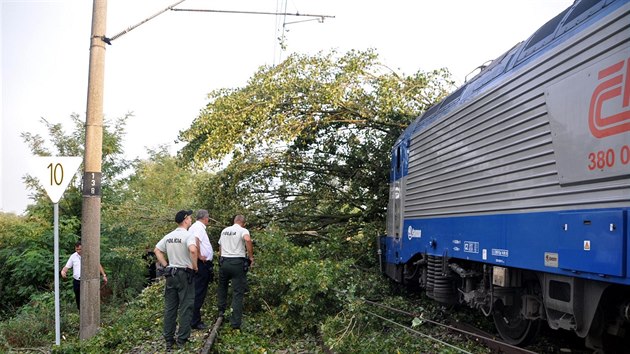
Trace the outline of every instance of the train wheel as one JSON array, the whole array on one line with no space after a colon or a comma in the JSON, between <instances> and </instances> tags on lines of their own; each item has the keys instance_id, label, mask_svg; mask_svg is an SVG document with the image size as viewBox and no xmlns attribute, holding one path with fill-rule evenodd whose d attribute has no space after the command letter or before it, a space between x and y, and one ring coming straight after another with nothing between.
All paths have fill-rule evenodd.
<instances>
[{"instance_id":1,"label":"train wheel","mask_svg":"<svg viewBox=\"0 0 630 354\"><path fill-rule=\"evenodd\" d=\"M514 304L510 306L506 306L500 301L494 304L493 319L497 330L504 341L512 345L523 346L528 344L537 334L541 326L541 321L525 319L521 314L521 304L520 299L517 298Z\"/></svg>"}]
</instances>

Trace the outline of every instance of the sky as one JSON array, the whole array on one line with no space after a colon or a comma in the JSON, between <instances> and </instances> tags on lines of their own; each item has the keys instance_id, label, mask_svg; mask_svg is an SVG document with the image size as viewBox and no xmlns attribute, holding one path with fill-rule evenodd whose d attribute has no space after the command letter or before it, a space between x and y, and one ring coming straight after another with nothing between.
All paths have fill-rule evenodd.
<instances>
[{"instance_id":1,"label":"sky","mask_svg":"<svg viewBox=\"0 0 630 354\"><path fill-rule=\"evenodd\" d=\"M382 63L402 75L447 67L459 85L479 65L500 55L519 42L525 40L546 22L572 4L573 0L388 0L186 0L176 8L264 12L283 12L332 16L321 23L306 17L175 11L167 11L118 38L107 47L105 57L104 120L113 120L131 112L124 143L125 155L129 159L147 157L147 151L166 144L173 154L183 147L175 142L179 132L189 128L201 109L208 103L207 94L216 89L243 87L260 66L276 64L292 53L313 54L320 52L376 49ZM22 214L30 201L22 178L33 169L36 160L19 134L27 132L47 136L41 118L53 124L61 123L67 132L72 131L70 116L77 113L84 121L86 108L90 41L93 2L88 0L0 0L0 107L0 211ZM108 0L106 37L112 37L177 2L173 0ZM286 50L280 48L278 37L285 36Z\"/></svg>"}]
</instances>

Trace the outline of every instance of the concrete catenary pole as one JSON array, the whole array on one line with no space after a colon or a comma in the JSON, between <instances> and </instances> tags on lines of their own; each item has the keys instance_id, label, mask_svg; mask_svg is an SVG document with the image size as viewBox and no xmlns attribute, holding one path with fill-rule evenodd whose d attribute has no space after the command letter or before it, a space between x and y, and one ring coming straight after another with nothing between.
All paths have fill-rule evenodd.
<instances>
[{"instance_id":1,"label":"concrete catenary pole","mask_svg":"<svg viewBox=\"0 0 630 354\"><path fill-rule=\"evenodd\" d=\"M97 332L100 324L100 275L99 271L100 259L101 164L102 158L103 123L103 105L104 75L106 18L107 0L94 0L90 46L90 55L87 102L84 167L82 199L81 237L82 241L81 281L80 326L80 340L92 338Z\"/></svg>"}]
</instances>

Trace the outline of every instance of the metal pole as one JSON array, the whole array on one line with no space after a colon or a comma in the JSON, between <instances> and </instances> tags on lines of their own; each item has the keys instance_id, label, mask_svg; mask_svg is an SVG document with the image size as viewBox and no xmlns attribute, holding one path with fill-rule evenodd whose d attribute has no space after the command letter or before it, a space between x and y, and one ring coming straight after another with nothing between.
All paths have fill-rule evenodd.
<instances>
[{"instance_id":1,"label":"metal pole","mask_svg":"<svg viewBox=\"0 0 630 354\"><path fill-rule=\"evenodd\" d=\"M80 323L80 339L84 340L92 337L97 333L100 322L100 276L99 272L100 258L100 221L101 199L101 170L103 123L103 103L105 46L106 16L107 0L93 0L93 8L87 102L86 127L82 204L81 232L82 236L81 284Z\"/></svg>"},{"instance_id":2,"label":"metal pole","mask_svg":"<svg viewBox=\"0 0 630 354\"><path fill-rule=\"evenodd\" d=\"M59 212L58 203L54 203L54 269L55 275L54 277L55 287L55 343L58 347L60 344L60 290L59 267L59 241L58 220L58 216Z\"/></svg>"}]
</instances>

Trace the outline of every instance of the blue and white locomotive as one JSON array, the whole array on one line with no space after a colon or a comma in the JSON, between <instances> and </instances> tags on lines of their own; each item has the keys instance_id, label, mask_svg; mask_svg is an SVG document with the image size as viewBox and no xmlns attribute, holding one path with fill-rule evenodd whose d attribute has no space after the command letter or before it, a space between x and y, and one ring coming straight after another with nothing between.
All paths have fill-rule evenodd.
<instances>
[{"instance_id":1,"label":"blue and white locomotive","mask_svg":"<svg viewBox=\"0 0 630 354\"><path fill-rule=\"evenodd\" d=\"M392 150L387 235L380 238L382 271L397 282L419 286L431 298L442 303L465 304L493 317L498 332L509 343L522 346L534 337L544 320L552 329L571 330L584 339L589 347L603 351L607 348L630 348L630 109L630 0L577 0L574 4L545 24L529 38L515 46L487 66L471 80L415 120L399 138Z\"/></svg>"}]
</instances>

